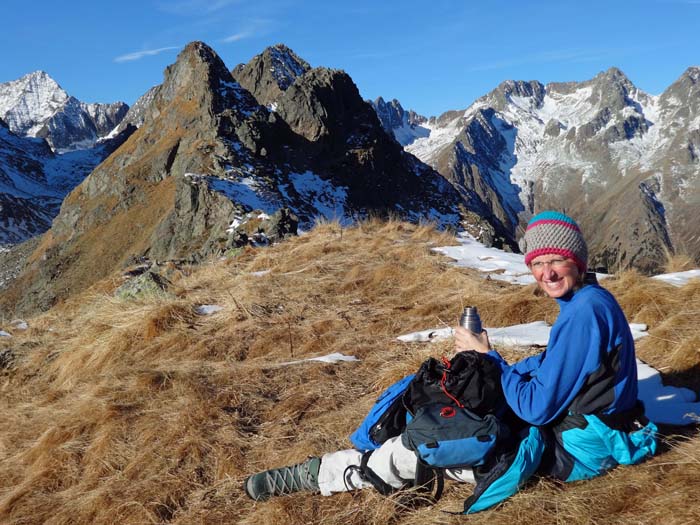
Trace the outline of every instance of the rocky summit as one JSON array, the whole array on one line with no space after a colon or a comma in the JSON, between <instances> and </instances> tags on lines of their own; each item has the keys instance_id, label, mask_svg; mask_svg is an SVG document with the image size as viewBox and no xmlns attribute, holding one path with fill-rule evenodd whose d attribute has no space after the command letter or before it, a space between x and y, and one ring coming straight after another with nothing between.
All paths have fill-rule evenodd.
<instances>
[{"instance_id":1,"label":"rocky summit","mask_svg":"<svg viewBox=\"0 0 700 525\"><path fill-rule=\"evenodd\" d=\"M16 245L46 231L59 210L63 198L127 137L128 132L111 132L126 112L127 107L124 103L108 104L85 104L70 96L45 72L34 72L16 81L0 84L0 139L0 245Z\"/></svg>"},{"instance_id":2,"label":"rocky summit","mask_svg":"<svg viewBox=\"0 0 700 525\"><path fill-rule=\"evenodd\" d=\"M69 95L45 71L37 71L10 82L0 83L0 116L13 132L21 136L44 138L54 150L65 150L84 149L94 146L98 139L106 136L114 129L130 108L123 101L110 104L84 103Z\"/></svg>"},{"instance_id":3,"label":"rocky summit","mask_svg":"<svg viewBox=\"0 0 700 525\"><path fill-rule=\"evenodd\" d=\"M428 137L430 133L429 129L424 126L429 119L411 110L405 110L397 99L393 99L388 103L381 97L379 97L371 103L385 131L391 135L403 146L407 146L419 138L424 138Z\"/></svg>"},{"instance_id":4,"label":"rocky summit","mask_svg":"<svg viewBox=\"0 0 700 525\"><path fill-rule=\"evenodd\" d=\"M68 195L52 225L28 259L25 270L8 286L0 298L2 310L20 312L43 309L139 259L197 261L208 255L224 253L246 242L267 242L269 236L258 231L267 228L271 235L286 236L298 227L308 229L319 217L346 222L373 214L393 214L412 220L428 219L443 225L457 225L461 217L459 195L439 174L410 155L385 133L371 106L362 100L351 78L342 71L310 67L288 49L275 46L236 71L249 88L238 82L213 50L199 41L188 45L165 71L163 83L148 93L125 125L130 137ZM283 75L265 66L262 77L245 73L258 70L257 62L286 63Z\"/></svg>"},{"instance_id":5,"label":"rocky summit","mask_svg":"<svg viewBox=\"0 0 700 525\"><path fill-rule=\"evenodd\" d=\"M512 240L519 238L528 219L538 211L551 208L565 210L578 219L589 241L592 266L613 271L631 266L649 274L659 269L669 253L682 252L700 262L700 238L692 215L700 203L699 123L698 68L690 68L660 96L651 96L636 88L620 70L613 68L586 82L542 84L536 81L506 81L463 111L450 111L423 124L430 136L413 141L406 149L436 169L454 185L479 215L490 216Z\"/></svg>"}]
</instances>

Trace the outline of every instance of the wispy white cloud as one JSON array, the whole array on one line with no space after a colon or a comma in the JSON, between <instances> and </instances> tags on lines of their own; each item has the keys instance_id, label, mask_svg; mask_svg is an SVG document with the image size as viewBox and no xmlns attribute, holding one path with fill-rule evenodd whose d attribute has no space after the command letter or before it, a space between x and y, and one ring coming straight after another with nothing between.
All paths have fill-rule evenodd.
<instances>
[{"instance_id":1,"label":"wispy white cloud","mask_svg":"<svg viewBox=\"0 0 700 525\"><path fill-rule=\"evenodd\" d=\"M229 6L241 3L241 0L176 0L174 1L162 2L158 4L158 8L162 11L178 15L201 14L210 14L224 9Z\"/></svg>"},{"instance_id":2,"label":"wispy white cloud","mask_svg":"<svg viewBox=\"0 0 700 525\"><path fill-rule=\"evenodd\" d=\"M263 36L269 33L271 29L275 24L273 20L262 18L254 18L256 19L249 20L245 23L241 24L240 30L224 38L220 39L220 42L225 43L233 43L248 38Z\"/></svg>"},{"instance_id":3,"label":"wispy white cloud","mask_svg":"<svg viewBox=\"0 0 700 525\"><path fill-rule=\"evenodd\" d=\"M167 47L159 48L155 49L145 50L134 52L119 56L114 58L114 62L126 62L139 60L147 56L152 56L157 55L163 52L177 49L181 48L177 46L169 46Z\"/></svg>"},{"instance_id":4,"label":"wispy white cloud","mask_svg":"<svg viewBox=\"0 0 700 525\"><path fill-rule=\"evenodd\" d=\"M221 38L221 42L226 43L230 43L239 41L254 35L251 31L242 31L237 33L236 33L222 39Z\"/></svg>"}]
</instances>

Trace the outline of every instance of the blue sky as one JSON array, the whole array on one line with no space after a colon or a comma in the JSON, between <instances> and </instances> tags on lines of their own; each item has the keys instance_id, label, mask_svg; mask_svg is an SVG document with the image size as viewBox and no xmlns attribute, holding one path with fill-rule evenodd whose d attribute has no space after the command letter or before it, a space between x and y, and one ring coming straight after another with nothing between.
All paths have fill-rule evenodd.
<instances>
[{"instance_id":1,"label":"blue sky","mask_svg":"<svg viewBox=\"0 0 700 525\"><path fill-rule=\"evenodd\" d=\"M175 60L178 52L190 41L203 40L219 54L229 69L263 51L269 44L284 43L312 65L343 69L349 73L365 98L397 98L404 106L430 117L451 109L463 109L504 80L583 81L612 66L619 67L640 89L658 95L682 74L687 67L700 64L700 0L581 1L441 0L356 0L346 2L306 0L139 0L105 1L3 0L0 6L0 82L10 81L37 69L44 69L70 94L86 102L110 102L121 100L131 104L149 88L161 82L164 68Z\"/></svg>"}]
</instances>

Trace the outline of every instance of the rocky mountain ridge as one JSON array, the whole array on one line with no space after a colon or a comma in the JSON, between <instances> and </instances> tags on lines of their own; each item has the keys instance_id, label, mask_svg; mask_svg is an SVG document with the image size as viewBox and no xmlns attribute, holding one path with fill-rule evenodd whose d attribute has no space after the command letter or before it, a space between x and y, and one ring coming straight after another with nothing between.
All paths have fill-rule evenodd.
<instances>
[{"instance_id":1,"label":"rocky mountain ridge","mask_svg":"<svg viewBox=\"0 0 700 525\"><path fill-rule=\"evenodd\" d=\"M700 167L697 157L700 121L698 89L699 68L690 68L660 96L652 96L639 90L619 69L611 68L588 81L544 84L534 81L506 81L463 111L450 111L423 124L430 132L428 137L416 139L405 149L436 169L459 189L471 208L494 219L513 240L521 236L525 222L537 211L549 208L564 209L578 218L589 239L592 266L611 270L633 266L645 272L657 271L668 253L683 252L700 262L700 240L691 218L700 201Z\"/></svg>"},{"instance_id":2,"label":"rocky mountain ridge","mask_svg":"<svg viewBox=\"0 0 700 525\"><path fill-rule=\"evenodd\" d=\"M391 135L403 146L407 146L419 138L428 138L430 131L425 125L429 119L411 110L404 110L399 101L393 98L390 102L385 102L381 96L373 101L370 101L385 131Z\"/></svg>"},{"instance_id":3,"label":"rocky mountain ridge","mask_svg":"<svg viewBox=\"0 0 700 525\"><path fill-rule=\"evenodd\" d=\"M10 130L4 121L0 120L0 245L13 245L27 240L46 231L59 210L63 198L93 170L95 166L124 140L124 133L88 150L78 150L59 155L54 153L44 139L18 136Z\"/></svg>"},{"instance_id":4,"label":"rocky mountain ridge","mask_svg":"<svg viewBox=\"0 0 700 525\"><path fill-rule=\"evenodd\" d=\"M619 70L612 69L585 83L505 82L464 111L451 111L430 120L403 109L397 101L367 103L345 71L311 66L285 46L276 45L230 71L211 48L195 41L165 70L163 83L144 94L113 131L115 150L67 196L50 230L38 240L24 270L0 297L3 312L43 309L138 259L198 261L207 256L226 253L247 242L260 242L311 227L318 218L337 219L345 223L374 214L393 214L412 221L428 219L444 226L463 227L465 218L485 232L489 244L514 246L526 219L541 208L555 207L575 215L588 235L593 266L613 269L631 265L649 272L681 244L692 249L697 240L689 217L697 201L697 70L691 69L659 98L638 91ZM4 175L9 197L4 209L19 208L18 201L37 192L16 193L25 185L60 185L67 192L82 180L31 156L26 145L0 161L0 167L13 165L24 178ZM50 157L65 162L78 151L56 156L42 140L19 137L4 127L5 144L28 139ZM413 130L405 151L394 130ZM59 208L56 194L49 205ZM37 201L48 202L43 192Z\"/></svg>"},{"instance_id":5,"label":"rocky mountain ridge","mask_svg":"<svg viewBox=\"0 0 700 525\"><path fill-rule=\"evenodd\" d=\"M99 165L65 200L57 217L28 260L27 267L0 297L0 307L23 311L42 309L136 260L194 260L239 246L248 221L277 213L308 229L320 217L346 222L375 213L393 213L412 220L426 219L456 226L460 218L459 195L435 172L406 153L383 130L372 108L362 100L355 85L345 72L320 68L306 70L290 83L270 69L247 90L237 82L213 50L199 41L188 45L165 71L163 83L150 94L140 113L141 123L124 144ZM272 85L269 77L278 85L279 95L266 106L256 99Z\"/></svg>"},{"instance_id":6,"label":"rocky mountain ridge","mask_svg":"<svg viewBox=\"0 0 700 525\"><path fill-rule=\"evenodd\" d=\"M70 96L46 73L39 71L27 75L16 81L0 84L0 148L0 245L15 245L42 233L49 228L60 207L63 198L78 184L112 151L122 142L127 134L120 130L110 133L126 112L126 104L85 104Z\"/></svg>"},{"instance_id":7,"label":"rocky mountain ridge","mask_svg":"<svg viewBox=\"0 0 700 525\"><path fill-rule=\"evenodd\" d=\"M0 116L15 134L22 136L45 138L53 150L65 150L86 149L94 146L99 139L106 136L118 125L129 109L128 105L122 102L108 104L92 103L84 103L69 95L45 71L36 71L13 81L0 83Z\"/></svg>"}]
</instances>

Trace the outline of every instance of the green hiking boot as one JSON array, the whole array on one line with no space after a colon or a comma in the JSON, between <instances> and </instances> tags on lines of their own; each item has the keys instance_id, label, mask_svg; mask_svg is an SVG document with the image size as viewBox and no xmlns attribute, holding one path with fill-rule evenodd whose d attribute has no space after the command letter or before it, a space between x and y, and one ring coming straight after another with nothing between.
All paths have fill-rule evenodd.
<instances>
[{"instance_id":1,"label":"green hiking boot","mask_svg":"<svg viewBox=\"0 0 700 525\"><path fill-rule=\"evenodd\" d=\"M318 476L321 461L320 457L312 457L296 465L267 470L250 476L244 481L244 488L247 495L256 501L265 500L273 496L289 494L300 491L319 491Z\"/></svg>"}]
</instances>

